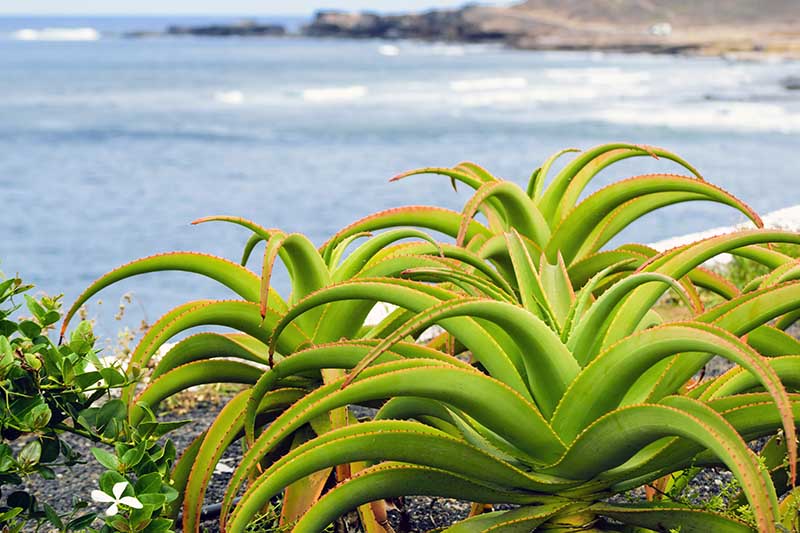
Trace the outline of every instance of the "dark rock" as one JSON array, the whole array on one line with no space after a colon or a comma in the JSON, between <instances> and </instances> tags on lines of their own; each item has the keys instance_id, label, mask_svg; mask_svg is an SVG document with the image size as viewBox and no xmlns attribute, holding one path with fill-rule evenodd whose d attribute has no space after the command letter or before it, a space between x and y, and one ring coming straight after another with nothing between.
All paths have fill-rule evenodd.
<instances>
[{"instance_id":1,"label":"dark rock","mask_svg":"<svg viewBox=\"0 0 800 533\"><path fill-rule=\"evenodd\" d=\"M360 38L383 37L390 28L385 17L371 13L350 13L338 11L319 11L315 16L311 24L303 28L304 33L309 36L318 37L343 37Z\"/></svg>"},{"instance_id":2,"label":"dark rock","mask_svg":"<svg viewBox=\"0 0 800 533\"><path fill-rule=\"evenodd\" d=\"M521 28L513 22L514 17L510 17L505 10L472 6L457 10L435 10L422 13L399 15L381 15L366 12L356 13L337 11L318 11L310 24L302 28L302 33L307 36L319 37L373 38L396 39L415 39L472 42L505 41L520 32Z\"/></svg>"},{"instance_id":3,"label":"dark rock","mask_svg":"<svg viewBox=\"0 0 800 533\"><path fill-rule=\"evenodd\" d=\"M780 81L784 88L788 90L800 90L800 76L789 76Z\"/></svg>"},{"instance_id":4,"label":"dark rock","mask_svg":"<svg viewBox=\"0 0 800 533\"><path fill-rule=\"evenodd\" d=\"M214 37L229 37L234 36L245 37L251 37L284 36L286 33L286 27L276 24L261 24L251 20L246 20L233 24L225 24L202 26L171 26L167 28L166 34L171 35L207 36Z\"/></svg>"}]
</instances>

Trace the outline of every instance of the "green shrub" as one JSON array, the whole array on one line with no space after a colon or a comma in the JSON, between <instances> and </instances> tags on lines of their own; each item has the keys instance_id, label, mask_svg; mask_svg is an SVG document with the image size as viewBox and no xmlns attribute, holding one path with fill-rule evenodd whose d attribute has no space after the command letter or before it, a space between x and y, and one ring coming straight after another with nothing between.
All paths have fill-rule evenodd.
<instances>
[{"instance_id":1,"label":"green shrub","mask_svg":"<svg viewBox=\"0 0 800 533\"><path fill-rule=\"evenodd\" d=\"M124 511L107 520L101 531L145 531L152 533L171 529L171 521L152 521L151 516L160 514L164 505L176 496L167 484L175 452L170 443L159 443L158 439L175 426L158 423L152 418L136 427L128 425L126 406L110 394L113 389L125 386L130 380L117 368L104 364L94 352L95 339L89 322L81 322L66 341L57 347L46 334L60 318L60 298L34 298L26 293L33 287L13 278L0 282L0 387L3 403L0 419L0 487L16 487L32 476L55 479L55 466L72 467L86 460L73 450L64 436L68 433L98 444L115 446L115 454L96 447L92 451L96 458L114 472L106 472L100 479L101 488L111 494L111 484L125 480L131 482L137 497L147 504L135 515ZM36 523L38 528L45 523L59 531L90 531L99 515L87 510L88 502L76 498L72 510L60 515L50 503L40 501L26 490L17 488L8 494L0 511L0 521L11 531L18 531L27 524ZM30 318L20 317L22 310L18 300L24 300Z\"/></svg>"}]
</instances>

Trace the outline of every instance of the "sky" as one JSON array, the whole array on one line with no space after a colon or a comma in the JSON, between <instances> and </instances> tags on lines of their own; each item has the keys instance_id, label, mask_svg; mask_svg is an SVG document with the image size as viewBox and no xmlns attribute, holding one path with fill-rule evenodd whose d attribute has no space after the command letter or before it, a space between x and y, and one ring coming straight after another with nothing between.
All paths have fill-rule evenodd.
<instances>
[{"instance_id":1,"label":"sky","mask_svg":"<svg viewBox=\"0 0 800 533\"><path fill-rule=\"evenodd\" d=\"M318 9L331 8L350 10L396 11L400 12L420 10L432 7L455 7L464 4L468 0L270 0L85 0L81 1L59 0L0 0L0 15L45 14L85 15L90 14L120 14L143 15L182 14L240 14L245 15L290 14L307 15ZM498 0L485 0L480 3L495 4L509 3Z\"/></svg>"}]
</instances>

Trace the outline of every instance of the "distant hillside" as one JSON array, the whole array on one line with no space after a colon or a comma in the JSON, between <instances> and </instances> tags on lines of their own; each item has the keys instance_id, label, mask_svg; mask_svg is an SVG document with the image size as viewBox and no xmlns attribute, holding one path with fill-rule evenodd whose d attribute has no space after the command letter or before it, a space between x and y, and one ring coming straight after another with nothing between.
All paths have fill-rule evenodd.
<instances>
[{"instance_id":1,"label":"distant hillside","mask_svg":"<svg viewBox=\"0 0 800 533\"><path fill-rule=\"evenodd\" d=\"M548 13L577 21L613 24L653 24L661 22L688 25L743 25L771 23L781 24L800 23L800 0L527 0L511 9L533 13Z\"/></svg>"},{"instance_id":2,"label":"distant hillside","mask_svg":"<svg viewBox=\"0 0 800 533\"><path fill-rule=\"evenodd\" d=\"M417 39L464 42L499 42L515 48L542 50L609 50L629 52L674 53L717 55L758 56L768 53L800 59L800 0L528 0L509 7L498 7L470 4L460 9L391 15L337 11L322 11L302 30L305 35L317 37L403 39Z\"/></svg>"}]
</instances>

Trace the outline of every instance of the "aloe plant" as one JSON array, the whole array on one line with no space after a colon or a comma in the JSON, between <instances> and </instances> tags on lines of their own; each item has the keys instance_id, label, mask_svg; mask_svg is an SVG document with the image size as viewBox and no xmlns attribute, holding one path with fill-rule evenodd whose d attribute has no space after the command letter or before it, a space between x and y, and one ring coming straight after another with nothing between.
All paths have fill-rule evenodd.
<instances>
[{"instance_id":1,"label":"aloe plant","mask_svg":"<svg viewBox=\"0 0 800 533\"><path fill-rule=\"evenodd\" d=\"M601 249L621 230L649 211L679 202L705 199L732 206L760 226L760 219L746 204L703 180L689 164L666 150L618 143L595 148L575 158L543 186L558 153L535 172L526 191L470 163L402 174L441 173L476 190L462 212L419 206L382 211L342 229L318 249L306 238L229 216L199 220L235 223L251 231L240 264L208 255L180 252L141 259L107 274L91 285L70 309L63 328L84 302L108 285L134 275L166 270L188 271L215 279L240 296L240 300L188 302L167 313L145 334L130 358L129 373L143 372L163 343L196 326L232 327L236 333L200 333L181 340L154 367L143 388L123 391L133 422L172 394L201 383L232 382L251 385L227 404L214 422L184 453L173 474L183 508L183 531L198 530L202 501L214 466L228 446L243 436L248 450L227 491L221 521L226 531L241 531L276 495L283 495L281 522L300 531L319 531L340 514L358 506L365 529L379 533L388 527L382 498L408 494L436 494L485 503L515 503L520 509L477 516L450 528L454 530L614 527L608 519L644 527L665 523L685 531L773 531L792 507L776 497L794 482L797 451L794 424L798 413L794 364L800 345L778 328L787 326L797 310L792 259L769 248L769 242L800 242L796 234L758 230L711 240L660 254L640 244ZM725 464L741 482L743 499L753 508L753 523L665 502L628 506L608 503L609 496L662 479L668 474L706 464ZM581 193L600 170L621 159L646 155L672 159L694 176L648 175L617 182L580 201ZM728 251L763 263L776 273L746 293L700 265L710 257ZM764 471L744 440L782 430L791 474ZM666 325L652 307L665 290L673 290L693 309L693 321ZM730 359L738 370L690 390L692 378L715 353ZM291 278L291 294L285 299L270 286L272 268L280 257ZM382 405L374 421L357 423L346 409L349 404ZM367 314L378 301L398 306L377 325L365 325ZM719 307L705 310L697 289L709 289L726 300ZM259 242L266 243L260 275L245 267ZM426 344L417 342L422 332L435 323L447 331ZM453 242L434 241L428 230L444 233ZM332 474L340 484L321 497ZM244 482L251 482L234 508L234 498ZM480 210L487 224L473 218Z\"/></svg>"},{"instance_id":2,"label":"aloe plant","mask_svg":"<svg viewBox=\"0 0 800 533\"><path fill-rule=\"evenodd\" d=\"M762 242L800 242L798 234L760 230L710 239L657 257L638 272L611 285L598 299L590 296L599 278L571 297L567 312L572 327L559 331L529 309L541 310L543 300L559 293L525 281L536 270L529 256L517 263L523 304L486 297L455 296L427 283L388 279L354 280L312 293L292 307L276 326L274 336L305 313L333 301L371 296L414 310L415 315L359 359L360 353L335 361L297 354L278 363L259 380L250 397L251 407L281 379L329 364L353 369L349 375L309 393L275 420L253 443L233 477L224 504L224 530L237 532L288 482L328 465L354 461L372 462L368 470L328 492L296 525L295 531L317 531L349 508L371 500L407 494L431 494L483 502L521 504L520 510L483 515L452 526L448 531L499 529L596 530L616 529L612 520L659 531L664 523L681 531L777 531L778 524L794 520L795 507L778 505L778 496L793 488L797 459L796 421L800 415L800 396L794 393L798 388L797 341L779 334L761 337L774 351L768 359L739 337L767 326L769 321L799 307L794 280L740 296L697 315L693 321L650 326L653 301L668 287L683 291L668 273L678 277L714 254ZM697 466L724 465L734 474L752 511L752 522L668 501L624 505L607 503L611 496ZM297 426L340 405L387 400L373 421L331 431L282 457L258 474L255 467ZM486 373L465 366L458 360L397 361L385 356L399 341L436 322L470 350ZM789 472L768 472L746 444L750 440L782 431ZM732 371L690 390L687 384L715 353L735 364ZM256 475L234 509L232 499L243 481ZM522 249L522 239L514 232L506 235L511 250ZM255 410L249 410L247 424L253 424Z\"/></svg>"}]
</instances>

